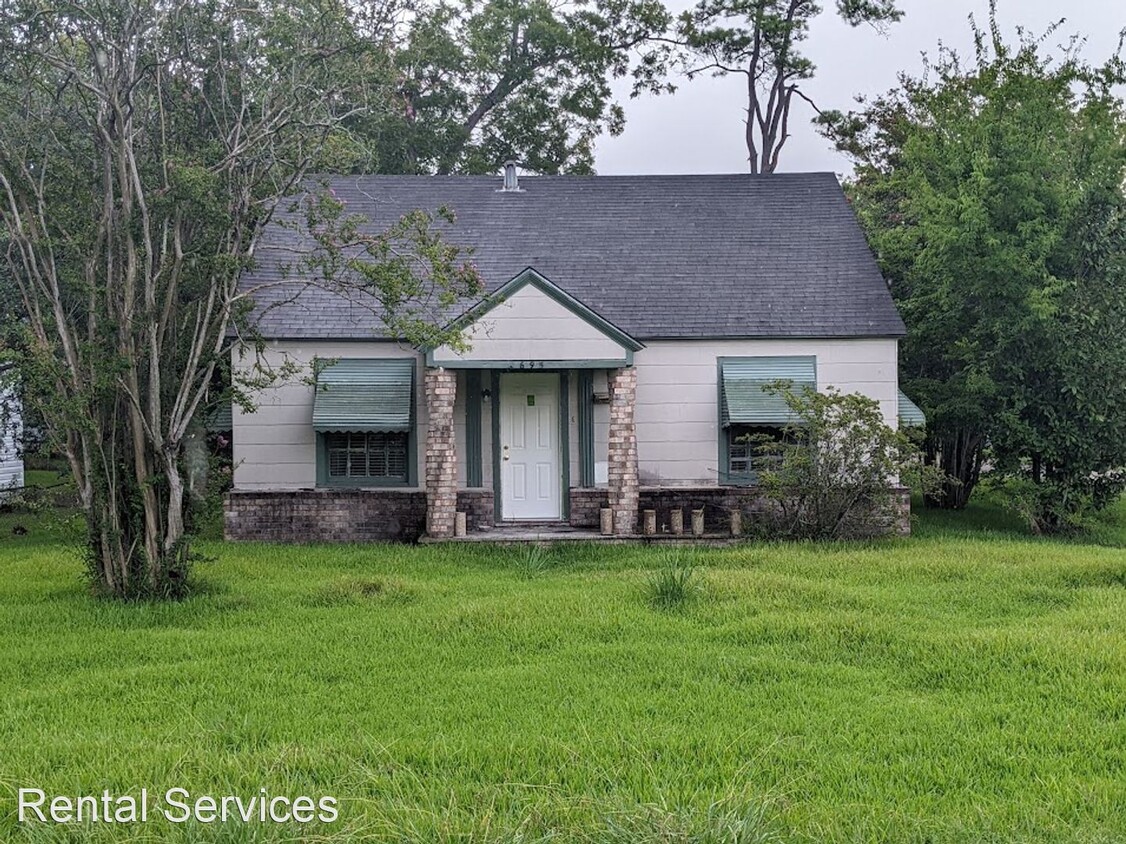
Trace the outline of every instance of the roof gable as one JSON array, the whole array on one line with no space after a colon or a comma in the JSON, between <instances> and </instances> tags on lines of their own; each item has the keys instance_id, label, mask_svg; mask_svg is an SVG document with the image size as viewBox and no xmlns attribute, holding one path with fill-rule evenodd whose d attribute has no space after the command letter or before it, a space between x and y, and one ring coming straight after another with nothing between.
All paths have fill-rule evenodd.
<instances>
[{"instance_id":1,"label":"roof gable","mask_svg":"<svg viewBox=\"0 0 1126 844\"><path fill-rule=\"evenodd\" d=\"M463 329L471 347L467 352L458 352L446 345L427 351L427 363L445 366L508 366L517 361L537 361L545 364L628 364L643 345L566 292L532 268L527 268L478 303L449 326Z\"/></svg>"}]
</instances>

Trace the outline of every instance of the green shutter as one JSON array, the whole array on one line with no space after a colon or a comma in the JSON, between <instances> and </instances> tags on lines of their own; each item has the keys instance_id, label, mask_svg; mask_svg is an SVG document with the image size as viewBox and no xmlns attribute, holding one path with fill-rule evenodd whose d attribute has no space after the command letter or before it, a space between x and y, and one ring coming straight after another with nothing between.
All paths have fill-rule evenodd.
<instances>
[{"instance_id":1,"label":"green shutter","mask_svg":"<svg viewBox=\"0 0 1126 844\"><path fill-rule=\"evenodd\" d=\"M595 486L594 473L594 420L593 397L593 372L589 370L579 370L577 378L578 424L578 431L580 482L580 487L587 488Z\"/></svg>"},{"instance_id":2,"label":"green shutter","mask_svg":"<svg viewBox=\"0 0 1126 844\"><path fill-rule=\"evenodd\" d=\"M470 488L479 488L482 484L482 387L480 370L469 370L465 376L466 390L465 404L466 408L466 451L465 460L467 481L466 485Z\"/></svg>"},{"instance_id":3,"label":"green shutter","mask_svg":"<svg viewBox=\"0 0 1126 844\"><path fill-rule=\"evenodd\" d=\"M764 388L776 381L790 381L796 391L804 387L816 388L816 358L812 356L723 358L720 362L722 424L783 425L796 421L783 396L766 392Z\"/></svg>"},{"instance_id":4,"label":"green shutter","mask_svg":"<svg viewBox=\"0 0 1126 844\"><path fill-rule=\"evenodd\" d=\"M399 432L411 430L415 363L414 359L341 359L327 366L318 374L313 408L313 428L319 432Z\"/></svg>"},{"instance_id":5,"label":"green shutter","mask_svg":"<svg viewBox=\"0 0 1126 844\"><path fill-rule=\"evenodd\" d=\"M899 415L899 422L902 427L922 426L926 426L926 417L922 410L901 390L898 393Z\"/></svg>"}]
</instances>

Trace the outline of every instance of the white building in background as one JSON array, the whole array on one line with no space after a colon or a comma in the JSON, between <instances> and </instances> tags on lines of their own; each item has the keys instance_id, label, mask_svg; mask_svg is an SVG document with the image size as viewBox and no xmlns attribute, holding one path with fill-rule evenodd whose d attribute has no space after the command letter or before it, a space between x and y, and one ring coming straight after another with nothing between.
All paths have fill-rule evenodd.
<instances>
[{"instance_id":1,"label":"white building in background","mask_svg":"<svg viewBox=\"0 0 1126 844\"><path fill-rule=\"evenodd\" d=\"M18 400L10 386L0 381L0 447L0 490L22 487L25 482L23 461L20 446L22 427L21 408Z\"/></svg>"}]
</instances>

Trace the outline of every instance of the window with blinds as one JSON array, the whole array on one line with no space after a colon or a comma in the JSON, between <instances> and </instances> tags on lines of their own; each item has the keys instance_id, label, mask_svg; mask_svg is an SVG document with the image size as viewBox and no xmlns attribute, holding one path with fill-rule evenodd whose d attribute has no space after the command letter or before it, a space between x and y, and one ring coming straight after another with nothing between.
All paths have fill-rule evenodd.
<instances>
[{"instance_id":1,"label":"window with blinds","mask_svg":"<svg viewBox=\"0 0 1126 844\"><path fill-rule=\"evenodd\" d=\"M325 434L328 475L330 479L342 479L407 482L408 472L408 434L404 432L349 432Z\"/></svg>"},{"instance_id":2,"label":"window with blinds","mask_svg":"<svg viewBox=\"0 0 1126 844\"><path fill-rule=\"evenodd\" d=\"M726 429L728 462L727 470L729 483L756 483L757 473L764 469L777 468L778 458L769 454L763 454L760 448L765 442L781 440L785 434L784 429L774 426L731 425Z\"/></svg>"}]
</instances>

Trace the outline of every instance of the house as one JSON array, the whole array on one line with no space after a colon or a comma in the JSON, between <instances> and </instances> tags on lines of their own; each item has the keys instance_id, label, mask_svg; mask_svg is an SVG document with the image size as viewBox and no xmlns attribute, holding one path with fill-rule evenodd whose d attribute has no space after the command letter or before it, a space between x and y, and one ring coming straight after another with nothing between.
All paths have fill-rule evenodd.
<instances>
[{"instance_id":1,"label":"house","mask_svg":"<svg viewBox=\"0 0 1126 844\"><path fill-rule=\"evenodd\" d=\"M24 464L20 449L20 443L22 432L21 406L11 384L5 381L6 373L10 372L10 366L0 366L0 496L6 490L20 489L25 485Z\"/></svg>"},{"instance_id":2,"label":"house","mask_svg":"<svg viewBox=\"0 0 1126 844\"><path fill-rule=\"evenodd\" d=\"M918 413L897 390L897 345L905 327L841 187L833 174L606 177L521 177L510 166L503 180L491 177L351 177L334 179L331 187L348 208L383 228L411 209L453 208L458 217L450 238L475 247L474 259L491 294L459 311L472 348L414 349L385 334L370 307L290 276L281 265L301 245L292 228L274 227L263 242L257 268L243 279L244 289L258 288L256 319L269 364L292 360L317 372L316 378L294 378L263 391L255 412L233 411L234 477L225 508L229 539L355 540L451 536L457 511L465 513L469 531L517 521L558 522L597 530L601 508L611 508L615 533L636 534L640 509L656 509L662 525L674 508L704 508L712 519L757 502L752 458L742 436L786 423L786 407L760 387L776 379L864 394L878 401L888 424ZM249 357L235 353L235 370L249 366Z\"/></svg>"}]
</instances>

